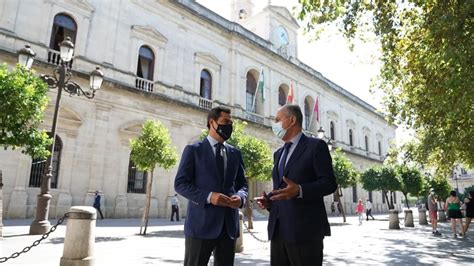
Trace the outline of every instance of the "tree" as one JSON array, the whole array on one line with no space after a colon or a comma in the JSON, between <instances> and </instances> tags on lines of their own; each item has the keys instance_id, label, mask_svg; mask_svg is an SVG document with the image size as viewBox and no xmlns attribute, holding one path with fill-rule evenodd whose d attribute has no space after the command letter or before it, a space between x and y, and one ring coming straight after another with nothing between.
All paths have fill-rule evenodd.
<instances>
[{"instance_id":1,"label":"tree","mask_svg":"<svg viewBox=\"0 0 474 266\"><path fill-rule=\"evenodd\" d=\"M474 132L474 118L472 110L474 95L472 91L474 84L473 68L474 34L472 14L474 10L474 1L447 1L438 0L428 1L409 0L400 2L391 0L357 1L330 1L316 0L312 1L300 0L298 18L306 23L306 30L317 34L329 24L336 22L347 39L351 40L370 31L379 38L381 49L381 67L377 86L385 95L383 102L385 107L384 111L390 122L406 125L416 130L417 143L415 150L419 162L438 168L438 173L449 174L454 163L458 161L474 168L474 143L472 139Z\"/></svg>"},{"instance_id":2,"label":"tree","mask_svg":"<svg viewBox=\"0 0 474 266\"><path fill-rule=\"evenodd\" d=\"M246 176L248 180L267 181L271 179L271 174L273 166L272 152L266 141L247 134L246 135L245 130L247 123L236 119L233 123L233 132L230 138L226 142L235 147L241 151L245 167ZM245 213L249 223L249 229L253 229L253 223L252 225L253 218L251 206L248 201L245 207ZM208 134L208 130L203 130L200 136L200 139L204 139Z\"/></svg>"},{"instance_id":3,"label":"tree","mask_svg":"<svg viewBox=\"0 0 474 266\"><path fill-rule=\"evenodd\" d=\"M429 180L430 187L433 188L435 193L438 197L439 202L443 202L448 198L449 194L452 189L452 188L445 176L436 175L438 176L435 176Z\"/></svg>"},{"instance_id":4,"label":"tree","mask_svg":"<svg viewBox=\"0 0 474 266\"><path fill-rule=\"evenodd\" d=\"M171 142L170 136L167 128L159 121L147 120L143 126L141 135L136 139L130 139L131 155L131 159L138 169L142 171L150 171L150 176L147 180L146 193L146 198L142 221L140 229L140 234L146 235L146 232L148 223L152 188L153 174L156 165L165 169L169 169L175 165L178 159L178 156L175 149L170 146Z\"/></svg>"},{"instance_id":5,"label":"tree","mask_svg":"<svg viewBox=\"0 0 474 266\"><path fill-rule=\"evenodd\" d=\"M406 200L406 206L409 210L408 198L408 194L415 197L420 195L424 189L423 184L424 186L423 178L419 171L415 168L411 167L411 168L404 165L398 165L396 168L397 175L399 176L400 182L400 190L403 194Z\"/></svg>"},{"instance_id":6,"label":"tree","mask_svg":"<svg viewBox=\"0 0 474 266\"><path fill-rule=\"evenodd\" d=\"M357 184L358 176L359 174L353 166L351 161L347 158L340 148L339 148L334 151L332 158L333 160L333 165L334 173L338 187L336 191L336 196L338 200L339 205L341 200L342 194L342 188L346 188ZM343 218L343 222L346 222L346 218L343 206L341 203L341 207Z\"/></svg>"},{"instance_id":7,"label":"tree","mask_svg":"<svg viewBox=\"0 0 474 266\"><path fill-rule=\"evenodd\" d=\"M35 158L46 158L50 154L48 147L52 141L45 131L38 129L43 120L44 112L47 106L49 98L47 94L48 88L46 84L41 79L34 75L34 72L18 65L11 71L8 70L6 64L0 65L0 146L6 148L23 148L22 152L27 154Z\"/></svg>"},{"instance_id":8,"label":"tree","mask_svg":"<svg viewBox=\"0 0 474 266\"><path fill-rule=\"evenodd\" d=\"M381 190L384 197L387 203L388 209L394 209L393 198L393 193L399 190L401 186L400 181L397 177L395 170L392 167L384 165L385 166L375 166L366 170L361 176L361 181L363 188L369 191ZM390 198L389 200L388 193L390 191Z\"/></svg>"}]
</instances>

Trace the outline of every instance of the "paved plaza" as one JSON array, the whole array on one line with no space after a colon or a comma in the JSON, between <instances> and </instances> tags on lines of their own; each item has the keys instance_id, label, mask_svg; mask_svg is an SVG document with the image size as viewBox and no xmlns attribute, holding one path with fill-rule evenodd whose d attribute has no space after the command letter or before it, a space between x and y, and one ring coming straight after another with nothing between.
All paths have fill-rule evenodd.
<instances>
[{"instance_id":1,"label":"paved plaza","mask_svg":"<svg viewBox=\"0 0 474 266\"><path fill-rule=\"evenodd\" d=\"M432 236L429 226L420 226L415 218L415 228L404 228L402 223L400 230L388 230L388 214L386 215L375 215L376 221L364 221L362 225L358 225L358 220L355 216L348 217L348 223L342 224L342 217L330 217L331 227L333 235L325 239L324 264L329 265L470 265L474 262L474 225L471 228L469 237L454 239L450 230L450 223L440 223L441 237ZM136 219L97 220L95 252L96 265L182 265L184 250L183 222L172 222L160 219L151 220L147 236L138 235L140 221ZM59 226L57 230L41 244L25 254L4 264L5 265L58 265L62 253L66 226ZM8 256L15 251L19 251L40 237L27 235L31 220L4 220L4 239L0 240L1 252L1 257ZM244 252L236 254L236 265L269 265L269 243L263 243L256 240L248 233L244 233ZM266 222L265 218L259 218L254 223L254 232L257 237L266 239Z\"/></svg>"}]
</instances>

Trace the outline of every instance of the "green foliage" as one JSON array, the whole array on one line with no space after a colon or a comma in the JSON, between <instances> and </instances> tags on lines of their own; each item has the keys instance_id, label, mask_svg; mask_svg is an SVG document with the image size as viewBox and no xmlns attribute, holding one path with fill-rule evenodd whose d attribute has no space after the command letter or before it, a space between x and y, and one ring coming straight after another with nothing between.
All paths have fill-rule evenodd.
<instances>
[{"instance_id":1,"label":"green foliage","mask_svg":"<svg viewBox=\"0 0 474 266\"><path fill-rule=\"evenodd\" d=\"M6 65L0 65L0 145L6 149L11 148L15 149L20 147L24 148L23 152L35 158L46 158L50 153L47 149L52 140L45 131L39 129L49 99L47 94L48 90L48 86L31 71L18 65L11 71L8 70Z\"/></svg>"},{"instance_id":2,"label":"green foliage","mask_svg":"<svg viewBox=\"0 0 474 266\"><path fill-rule=\"evenodd\" d=\"M231 138L227 142L241 151L246 170L246 174L247 178L262 181L267 181L271 179L271 172L273 167L272 156L272 151L266 142L253 136L245 134L245 130L247 123L236 119L233 124L233 132ZM208 134L208 130L204 130L200 135L200 139L204 139Z\"/></svg>"},{"instance_id":3,"label":"green foliage","mask_svg":"<svg viewBox=\"0 0 474 266\"><path fill-rule=\"evenodd\" d=\"M352 163L344 154L340 147L334 151L332 158L334 173L336 180L337 184L342 188L346 188L357 184L359 174L357 170L353 167Z\"/></svg>"},{"instance_id":4,"label":"green foliage","mask_svg":"<svg viewBox=\"0 0 474 266\"><path fill-rule=\"evenodd\" d=\"M469 198L469 193L470 191L474 191L474 185L467 187L464 189L464 193L462 198L464 199L465 198Z\"/></svg>"},{"instance_id":5,"label":"green foliage","mask_svg":"<svg viewBox=\"0 0 474 266\"><path fill-rule=\"evenodd\" d=\"M159 121L147 120L143 126L141 135L136 139L130 139L131 155L131 159L140 171L152 171L157 164L164 169L169 169L175 165L178 159L175 147L171 147L171 141L168 129Z\"/></svg>"},{"instance_id":6,"label":"green foliage","mask_svg":"<svg viewBox=\"0 0 474 266\"><path fill-rule=\"evenodd\" d=\"M388 197L387 194L388 190L393 192L401 190L401 183L393 167L388 166L384 165L385 166L375 166L366 170L361 176L361 181L363 188L369 191L375 191L377 190L385 192L384 197ZM387 204L389 207L389 209L393 209L394 207L392 203L387 199Z\"/></svg>"},{"instance_id":7,"label":"green foliage","mask_svg":"<svg viewBox=\"0 0 474 266\"><path fill-rule=\"evenodd\" d=\"M415 130L417 142L412 146L413 158L426 165L437 168L437 174L447 174L457 161L474 168L474 143L472 139L474 132L474 71L474 48L474 34L473 23L474 1L445 0L421 1L417 0L397 1L390 0L360 1L343 0L339 1L308 0L300 0L299 19L306 23L306 30L318 34L327 24L336 22L346 37L351 41L366 29L375 33L380 42L382 54L380 59L382 64L377 87L384 92L384 111L390 122L407 125Z\"/></svg>"},{"instance_id":8,"label":"green foliage","mask_svg":"<svg viewBox=\"0 0 474 266\"><path fill-rule=\"evenodd\" d=\"M441 201L445 201L449 194L452 189L452 188L447 179L443 176L435 176L430 178L429 179L429 184L430 188L433 188L436 195L438 195L438 199Z\"/></svg>"},{"instance_id":9,"label":"green foliage","mask_svg":"<svg viewBox=\"0 0 474 266\"><path fill-rule=\"evenodd\" d=\"M415 168L402 165L395 168L400 179L400 191L405 195L409 194L415 197L420 195L424 190L424 185L423 178L419 171Z\"/></svg>"}]
</instances>

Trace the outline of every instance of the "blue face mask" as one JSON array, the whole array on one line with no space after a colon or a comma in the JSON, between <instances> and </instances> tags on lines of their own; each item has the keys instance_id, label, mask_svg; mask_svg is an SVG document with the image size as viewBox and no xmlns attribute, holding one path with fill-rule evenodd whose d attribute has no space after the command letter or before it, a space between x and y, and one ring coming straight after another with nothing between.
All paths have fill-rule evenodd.
<instances>
[{"instance_id":1,"label":"blue face mask","mask_svg":"<svg viewBox=\"0 0 474 266\"><path fill-rule=\"evenodd\" d=\"M280 122L276 123L274 122L272 125L272 130L275 135L279 138L282 139L285 135L287 131L287 129L283 129L281 120Z\"/></svg>"}]
</instances>

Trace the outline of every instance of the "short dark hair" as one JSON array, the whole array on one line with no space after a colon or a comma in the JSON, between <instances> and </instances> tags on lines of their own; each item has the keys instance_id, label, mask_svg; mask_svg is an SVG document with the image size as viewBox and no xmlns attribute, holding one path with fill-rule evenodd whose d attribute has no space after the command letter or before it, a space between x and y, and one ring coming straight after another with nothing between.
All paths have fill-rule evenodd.
<instances>
[{"instance_id":1,"label":"short dark hair","mask_svg":"<svg viewBox=\"0 0 474 266\"><path fill-rule=\"evenodd\" d=\"M209 120L216 120L221 116L221 112L228 113L226 114L231 114L231 110L229 108L221 106L213 108L209 111L207 118L207 128L210 129L210 125Z\"/></svg>"},{"instance_id":2,"label":"short dark hair","mask_svg":"<svg viewBox=\"0 0 474 266\"><path fill-rule=\"evenodd\" d=\"M282 107L282 109L286 111L288 117L289 116L294 116L296 119L296 124L300 127L302 127L303 117L301 109L299 105L291 104L287 104Z\"/></svg>"},{"instance_id":3,"label":"short dark hair","mask_svg":"<svg viewBox=\"0 0 474 266\"><path fill-rule=\"evenodd\" d=\"M455 190L452 190L450 193L451 196L456 197L457 194Z\"/></svg>"}]
</instances>

